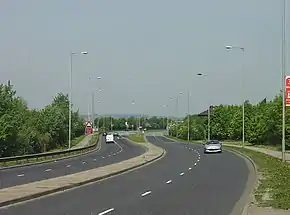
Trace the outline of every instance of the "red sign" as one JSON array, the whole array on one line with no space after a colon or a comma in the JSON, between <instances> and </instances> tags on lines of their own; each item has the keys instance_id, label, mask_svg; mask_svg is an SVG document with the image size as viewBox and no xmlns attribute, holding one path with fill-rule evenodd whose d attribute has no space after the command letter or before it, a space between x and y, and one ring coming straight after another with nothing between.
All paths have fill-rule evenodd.
<instances>
[{"instance_id":1,"label":"red sign","mask_svg":"<svg viewBox=\"0 0 290 215\"><path fill-rule=\"evenodd\" d=\"M286 76L285 79L285 104L286 106L290 106L290 76Z\"/></svg>"}]
</instances>

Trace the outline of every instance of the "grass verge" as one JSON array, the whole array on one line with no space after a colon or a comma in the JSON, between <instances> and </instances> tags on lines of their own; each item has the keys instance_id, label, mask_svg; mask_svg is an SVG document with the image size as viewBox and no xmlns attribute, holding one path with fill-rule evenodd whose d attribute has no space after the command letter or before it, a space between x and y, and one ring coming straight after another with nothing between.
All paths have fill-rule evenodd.
<instances>
[{"instance_id":1,"label":"grass verge","mask_svg":"<svg viewBox=\"0 0 290 215\"><path fill-rule=\"evenodd\" d=\"M58 159L67 157L72 156L80 155L93 150L96 148L88 148L90 149L85 149L77 151L71 152L67 152L63 154L62 154L47 156L36 158L23 159L14 161L4 162L0 162L0 167L8 167L18 165L31 164L39 162L52 161ZM94 134L90 140L88 145L92 145L98 141L99 140L99 136L98 134ZM82 137L82 136L78 138L82 139L80 141L86 136ZM77 143L79 143L78 141Z\"/></svg>"},{"instance_id":2,"label":"grass verge","mask_svg":"<svg viewBox=\"0 0 290 215\"><path fill-rule=\"evenodd\" d=\"M140 143L144 143L146 142L145 139L144 134L140 132L137 133L129 135L129 137L128 137L131 141Z\"/></svg>"},{"instance_id":3,"label":"grass verge","mask_svg":"<svg viewBox=\"0 0 290 215\"><path fill-rule=\"evenodd\" d=\"M259 177L259 184L255 191L255 198L259 206L266 207L271 207L281 209L290 209L290 164L281 162L280 160L271 156L258 152L247 149L233 147L223 146L227 149L238 151L250 157L255 163L258 169L258 172L261 177Z\"/></svg>"}]
</instances>

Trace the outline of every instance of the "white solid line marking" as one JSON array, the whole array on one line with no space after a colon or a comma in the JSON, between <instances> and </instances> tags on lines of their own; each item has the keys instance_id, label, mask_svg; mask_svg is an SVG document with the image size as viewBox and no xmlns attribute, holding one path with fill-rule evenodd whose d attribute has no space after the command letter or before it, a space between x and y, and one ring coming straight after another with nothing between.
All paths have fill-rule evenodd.
<instances>
[{"instance_id":1,"label":"white solid line marking","mask_svg":"<svg viewBox=\"0 0 290 215\"><path fill-rule=\"evenodd\" d=\"M151 191L148 191L144 193L141 195L143 197L147 195L151 194Z\"/></svg>"},{"instance_id":2,"label":"white solid line marking","mask_svg":"<svg viewBox=\"0 0 290 215\"><path fill-rule=\"evenodd\" d=\"M23 174L20 174L16 176L20 177L23 177L25 175Z\"/></svg>"},{"instance_id":3,"label":"white solid line marking","mask_svg":"<svg viewBox=\"0 0 290 215\"><path fill-rule=\"evenodd\" d=\"M65 166L68 168L72 166L70 165Z\"/></svg>"},{"instance_id":4,"label":"white solid line marking","mask_svg":"<svg viewBox=\"0 0 290 215\"><path fill-rule=\"evenodd\" d=\"M111 208L102 212L98 213L98 215L102 215L106 214L115 210L114 208Z\"/></svg>"},{"instance_id":5,"label":"white solid line marking","mask_svg":"<svg viewBox=\"0 0 290 215\"><path fill-rule=\"evenodd\" d=\"M192 168L188 168L189 171L193 169Z\"/></svg>"},{"instance_id":6,"label":"white solid line marking","mask_svg":"<svg viewBox=\"0 0 290 215\"><path fill-rule=\"evenodd\" d=\"M172 182L172 180L169 180L165 183L168 184Z\"/></svg>"},{"instance_id":7,"label":"white solid line marking","mask_svg":"<svg viewBox=\"0 0 290 215\"><path fill-rule=\"evenodd\" d=\"M184 175L183 171L181 174L180 172L180 176L183 176Z\"/></svg>"},{"instance_id":8,"label":"white solid line marking","mask_svg":"<svg viewBox=\"0 0 290 215\"><path fill-rule=\"evenodd\" d=\"M47 169L44 171L48 172L52 170L51 169Z\"/></svg>"}]
</instances>

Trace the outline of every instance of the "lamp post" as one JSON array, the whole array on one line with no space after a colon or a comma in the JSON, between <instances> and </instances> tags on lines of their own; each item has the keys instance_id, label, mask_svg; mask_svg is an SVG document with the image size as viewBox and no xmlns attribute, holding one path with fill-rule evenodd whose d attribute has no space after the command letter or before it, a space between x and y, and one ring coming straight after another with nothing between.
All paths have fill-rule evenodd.
<instances>
[{"instance_id":1,"label":"lamp post","mask_svg":"<svg viewBox=\"0 0 290 215\"><path fill-rule=\"evenodd\" d=\"M244 92L244 78L242 78L242 147L244 147L245 143L245 103L244 94L243 96ZM228 45L224 47L228 50L231 50L236 49L241 51L244 52L244 47L238 46Z\"/></svg>"},{"instance_id":2,"label":"lamp post","mask_svg":"<svg viewBox=\"0 0 290 215\"><path fill-rule=\"evenodd\" d=\"M210 124L211 118L211 104L209 104L207 114L208 119L207 126L208 129L207 130L208 141L210 141L211 137L211 128ZM209 76L207 75L202 73L198 73L197 76Z\"/></svg>"},{"instance_id":3,"label":"lamp post","mask_svg":"<svg viewBox=\"0 0 290 215\"><path fill-rule=\"evenodd\" d=\"M176 111L177 123L178 121L178 115L179 103L179 99L182 94L182 92L180 92L176 98ZM178 127L176 122L176 138L178 138Z\"/></svg>"},{"instance_id":4,"label":"lamp post","mask_svg":"<svg viewBox=\"0 0 290 215\"><path fill-rule=\"evenodd\" d=\"M283 99L282 106L282 144L281 142L282 148L282 161L284 162L286 161L285 156L285 122L286 112L285 107L286 109L285 95L286 91L285 87L286 69L286 7L287 9L286 0L283 0L283 4L282 21L282 59L281 63L282 83L282 92L283 90L282 97L282 101Z\"/></svg>"},{"instance_id":5,"label":"lamp post","mask_svg":"<svg viewBox=\"0 0 290 215\"><path fill-rule=\"evenodd\" d=\"M70 52L69 55L70 66L69 79L69 133L68 135L69 149L71 148L71 141L72 125L72 93L72 82L73 66L73 56L77 54L86 55L89 53L87 52L79 52L81 53L74 52Z\"/></svg>"}]
</instances>

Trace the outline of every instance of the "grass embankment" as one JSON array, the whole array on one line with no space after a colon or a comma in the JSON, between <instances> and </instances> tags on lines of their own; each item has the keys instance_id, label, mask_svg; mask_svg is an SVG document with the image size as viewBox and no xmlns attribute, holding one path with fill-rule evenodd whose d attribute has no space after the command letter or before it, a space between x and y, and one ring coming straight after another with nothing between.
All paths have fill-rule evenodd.
<instances>
[{"instance_id":1,"label":"grass embankment","mask_svg":"<svg viewBox=\"0 0 290 215\"><path fill-rule=\"evenodd\" d=\"M261 175L257 189L255 191L255 198L259 206L267 207L269 206L274 208L285 209L290 209L290 164L281 162L280 160L271 156L258 152L243 148L230 147L226 146L224 147L228 149L237 151L247 155L254 161L258 169L259 175Z\"/></svg>"},{"instance_id":2,"label":"grass embankment","mask_svg":"<svg viewBox=\"0 0 290 215\"><path fill-rule=\"evenodd\" d=\"M79 155L92 150L95 148L90 148L92 149L81 150L79 151L69 152L62 154L50 156L47 156L36 158L23 159L15 161L4 162L0 162L0 167L5 167L18 165L25 164L32 164L37 162L50 161L70 156ZM89 141L88 145L92 145L96 143L98 141L99 137L99 135L95 133ZM85 138L85 135L83 135L73 140L72 141L72 146L73 146L77 144ZM74 145L73 144L74 141ZM65 150L64 148L63 150Z\"/></svg>"},{"instance_id":3,"label":"grass embankment","mask_svg":"<svg viewBox=\"0 0 290 215\"><path fill-rule=\"evenodd\" d=\"M128 137L131 141L140 143L144 143L146 142L145 139L144 134L140 132L137 133L129 135L129 137Z\"/></svg>"}]
</instances>

